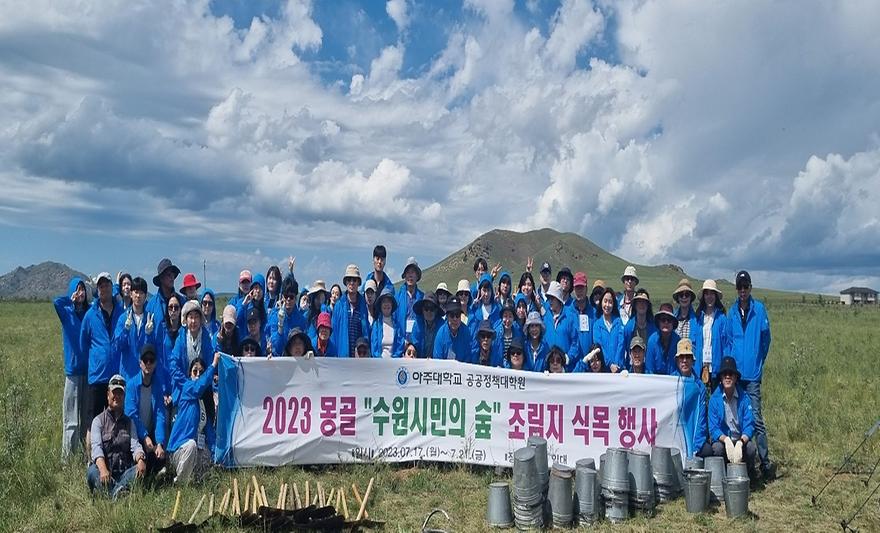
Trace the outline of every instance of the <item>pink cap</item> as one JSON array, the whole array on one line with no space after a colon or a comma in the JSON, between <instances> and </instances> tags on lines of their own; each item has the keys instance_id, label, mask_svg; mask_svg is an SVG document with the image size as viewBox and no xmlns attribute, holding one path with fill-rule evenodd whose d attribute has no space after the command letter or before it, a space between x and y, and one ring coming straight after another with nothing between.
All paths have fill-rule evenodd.
<instances>
[{"instance_id":1,"label":"pink cap","mask_svg":"<svg viewBox=\"0 0 880 533\"><path fill-rule=\"evenodd\" d=\"M323 312L318 315L316 326L319 328L323 326L331 329L332 330L330 313Z\"/></svg>"},{"instance_id":2,"label":"pink cap","mask_svg":"<svg viewBox=\"0 0 880 533\"><path fill-rule=\"evenodd\" d=\"M582 286L586 287L588 283L587 282L587 277L586 273L582 272L578 272L574 275L573 282L574 287Z\"/></svg>"}]
</instances>

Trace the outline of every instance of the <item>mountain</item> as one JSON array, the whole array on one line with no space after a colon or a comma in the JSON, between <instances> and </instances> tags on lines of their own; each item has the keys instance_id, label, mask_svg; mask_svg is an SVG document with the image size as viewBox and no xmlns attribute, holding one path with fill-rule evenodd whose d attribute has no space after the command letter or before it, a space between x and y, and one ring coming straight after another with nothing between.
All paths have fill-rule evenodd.
<instances>
[{"instance_id":1,"label":"mountain","mask_svg":"<svg viewBox=\"0 0 880 533\"><path fill-rule=\"evenodd\" d=\"M36 265L32 265L25 268L21 266L0 277L0 299L5 300L21 299L34 300L40 299L45 300L66 292L69 280L75 277L80 277L88 282L89 278L86 274L76 271L64 264L48 261Z\"/></svg>"},{"instance_id":2,"label":"mountain","mask_svg":"<svg viewBox=\"0 0 880 533\"><path fill-rule=\"evenodd\" d=\"M692 278L680 266L668 264L656 266L641 265L627 261L608 252L586 238L573 233L561 233L548 228L521 233L496 229L484 234L423 272L423 280L420 284L424 290L433 290L439 281L445 281L452 292L460 279L474 280L473 265L477 257L486 257L490 269L497 263L502 264L502 269L511 272L515 292L521 273L525 271L527 257L533 257L533 276L538 284L541 265L546 260L551 266L553 279L562 267L567 266L574 272L583 271L587 273L590 289L595 279L601 279L618 291L622 290L621 276L626 266L631 264L635 266L640 281L639 286L648 289L654 301L671 301L671 295L682 278L689 278L695 291L699 292L703 280ZM730 301L736 295L730 283L722 283L719 287Z\"/></svg>"}]
</instances>

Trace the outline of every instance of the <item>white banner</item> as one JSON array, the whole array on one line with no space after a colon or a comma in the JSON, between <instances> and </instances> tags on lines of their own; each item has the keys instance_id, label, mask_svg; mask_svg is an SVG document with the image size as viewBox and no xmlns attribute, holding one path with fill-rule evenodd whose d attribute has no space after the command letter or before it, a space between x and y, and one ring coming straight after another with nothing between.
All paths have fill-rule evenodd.
<instances>
[{"instance_id":1,"label":"white banner","mask_svg":"<svg viewBox=\"0 0 880 533\"><path fill-rule=\"evenodd\" d=\"M675 377L607 374L546 374L484 367L452 361L394 359L301 358L250 359L223 356L221 363L218 422L217 461L228 466L278 466L288 464L322 464L382 460L391 462L421 460L510 466L513 454L532 434L547 438L551 460L572 465L580 458L598 458L609 446L649 450L654 445L685 449L684 437L677 421L681 382Z\"/></svg>"}]
</instances>

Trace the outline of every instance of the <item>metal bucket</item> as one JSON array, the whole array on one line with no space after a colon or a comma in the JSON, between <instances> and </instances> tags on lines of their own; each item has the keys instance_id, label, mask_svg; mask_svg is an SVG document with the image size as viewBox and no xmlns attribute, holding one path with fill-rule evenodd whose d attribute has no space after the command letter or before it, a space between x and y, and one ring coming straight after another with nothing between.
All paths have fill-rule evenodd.
<instances>
[{"instance_id":1,"label":"metal bucket","mask_svg":"<svg viewBox=\"0 0 880 533\"><path fill-rule=\"evenodd\" d=\"M672 450L667 447L653 447L651 454L651 461L653 476L658 485L672 486L674 482L674 466L672 462Z\"/></svg>"},{"instance_id":2,"label":"metal bucket","mask_svg":"<svg viewBox=\"0 0 880 533\"><path fill-rule=\"evenodd\" d=\"M589 522L594 521L600 510L598 474L594 469L579 466L576 471L575 486L577 506L577 510L583 520Z\"/></svg>"},{"instance_id":3,"label":"metal bucket","mask_svg":"<svg viewBox=\"0 0 880 533\"><path fill-rule=\"evenodd\" d=\"M494 527L507 528L512 526L514 521L510 498L509 484L506 482L495 482L490 484L487 512L487 521L490 527Z\"/></svg>"},{"instance_id":4,"label":"metal bucket","mask_svg":"<svg viewBox=\"0 0 880 533\"><path fill-rule=\"evenodd\" d=\"M549 474L547 440L538 436L530 436L527 441L527 445L535 450L537 472L541 482L542 491L546 495L549 484Z\"/></svg>"},{"instance_id":5,"label":"metal bucket","mask_svg":"<svg viewBox=\"0 0 880 533\"><path fill-rule=\"evenodd\" d=\"M724 479L723 488L726 513L729 518L736 518L749 514L748 506L749 496L749 478L738 477Z\"/></svg>"},{"instance_id":6,"label":"metal bucket","mask_svg":"<svg viewBox=\"0 0 880 533\"><path fill-rule=\"evenodd\" d=\"M604 475L606 468L607 456L607 452L600 455L600 462L598 472L598 478L599 486L601 487L603 483Z\"/></svg>"},{"instance_id":7,"label":"metal bucket","mask_svg":"<svg viewBox=\"0 0 880 533\"><path fill-rule=\"evenodd\" d=\"M706 511L708 507L710 499L710 491L711 471L700 469L688 469L684 471L685 479L685 485L684 490L686 505L686 510L691 513L702 513Z\"/></svg>"},{"instance_id":8,"label":"metal bucket","mask_svg":"<svg viewBox=\"0 0 880 533\"><path fill-rule=\"evenodd\" d=\"M541 500L541 489L539 476L536 467L536 455L534 449L526 447L518 450L514 453L513 472L513 487L514 499L525 504L535 504Z\"/></svg>"},{"instance_id":9,"label":"metal bucket","mask_svg":"<svg viewBox=\"0 0 880 533\"><path fill-rule=\"evenodd\" d=\"M686 459L685 464L685 469L704 469L704 459L698 456L694 456Z\"/></svg>"},{"instance_id":10,"label":"metal bucket","mask_svg":"<svg viewBox=\"0 0 880 533\"><path fill-rule=\"evenodd\" d=\"M583 468L588 468L594 470L596 470L595 460L592 458L584 458L578 460L575 464L576 471Z\"/></svg>"},{"instance_id":11,"label":"metal bucket","mask_svg":"<svg viewBox=\"0 0 880 533\"><path fill-rule=\"evenodd\" d=\"M606 461L605 470L603 470L603 477L602 488L611 491L628 493L630 488L628 469L628 455L626 450L622 448L609 448L607 452L608 456Z\"/></svg>"},{"instance_id":12,"label":"metal bucket","mask_svg":"<svg viewBox=\"0 0 880 533\"><path fill-rule=\"evenodd\" d=\"M725 477L725 458L717 456L712 456L704 458L705 469L711 472L711 477L710 484L713 502L721 502L724 498L723 481Z\"/></svg>"},{"instance_id":13,"label":"metal bucket","mask_svg":"<svg viewBox=\"0 0 880 533\"><path fill-rule=\"evenodd\" d=\"M672 462L674 466L674 470L676 483L674 486L676 488L676 492L681 492L684 485L684 479L682 458L680 450L676 449L672 449L671 454Z\"/></svg>"},{"instance_id":14,"label":"metal bucket","mask_svg":"<svg viewBox=\"0 0 880 533\"><path fill-rule=\"evenodd\" d=\"M618 500L611 500L606 505L606 518L613 524L621 523L629 518L629 507L627 502L622 502Z\"/></svg>"},{"instance_id":15,"label":"metal bucket","mask_svg":"<svg viewBox=\"0 0 880 533\"><path fill-rule=\"evenodd\" d=\"M572 523L574 510L573 506L572 489L572 485L574 470L570 467L566 465L554 464L550 474L548 497L551 509L553 525L559 527L567 527Z\"/></svg>"},{"instance_id":16,"label":"metal bucket","mask_svg":"<svg viewBox=\"0 0 880 533\"><path fill-rule=\"evenodd\" d=\"M728 463L726 470L726 477L730 478L734 478L741 477L748 478L748 467L746 463L741 462L739 463Z\"/></svg>"},{"instance_id":17,"label":"metal bucket","mask_svg":"<svg viewBox=\"0 0 880 533\"><path fill-rule=\"evenodd\" d=\"M654 482L649 453L633 450L629 450L628 455L628 466L629 490L631 497L635 496L636 499L643 500L649 497L653 499L654 487Z\"/></svg>"}]
</instances>

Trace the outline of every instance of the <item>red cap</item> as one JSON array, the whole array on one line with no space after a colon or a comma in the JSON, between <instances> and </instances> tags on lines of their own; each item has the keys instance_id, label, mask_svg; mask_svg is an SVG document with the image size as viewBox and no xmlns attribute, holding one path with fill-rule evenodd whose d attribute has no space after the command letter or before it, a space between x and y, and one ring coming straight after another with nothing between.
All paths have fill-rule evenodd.
<instances>
[{"instance_id":1,"label":"red cap","mask_svg":"<svg viewBox=\"0 0 880 533\"><path fill-rule=\"evenodd\" d=\"M330 313L323 312L318 315L316 326L319 328L323 326L331 329L332 330Z\"/></svg>"},{"instance_id":2,"label":"red cap","mask_svg":"<svg viewBox=\"0 0 880 533\"><path fill-rule=\"evenodd\" d=\"M252 275L250 271L246 269L240 272L239 278L239 282L241 282L245 280L250 281L248 282L252 281Z\"/></svg>"},{"instance_id":3,"label":"red cap","mask_svg":"<svg viewBox=\"0 0 880 533\"><path fill-rule=\"evenodd\" d=\"M582 272L577 272L574 276L573 283L573 287L581 286L586 287L588 283L587 282L587 277L586 273Z\"/></svg>"},{"instance_id":4,"label":"red cap","mask_svg":"<svg viewBox=\"0 0 880 533\"><path fill-rule=\"evenodd\" d=\"M180 289L185 289L193 287L197 289L201 287L201 283L199 283L196 277L193 273L188 273L184 275L183 283Z\"/></svg>"}]
</instances>

